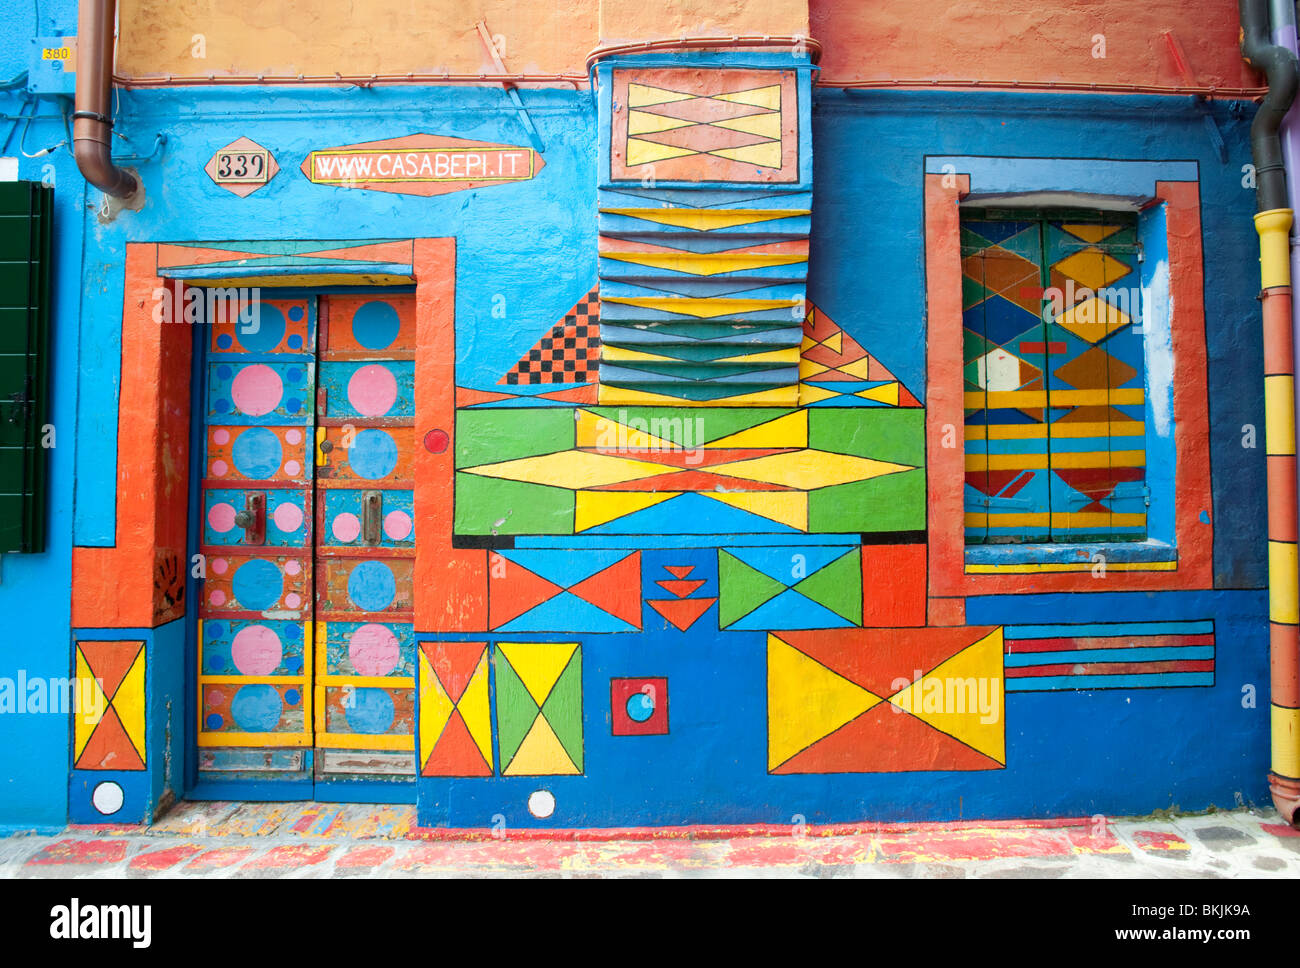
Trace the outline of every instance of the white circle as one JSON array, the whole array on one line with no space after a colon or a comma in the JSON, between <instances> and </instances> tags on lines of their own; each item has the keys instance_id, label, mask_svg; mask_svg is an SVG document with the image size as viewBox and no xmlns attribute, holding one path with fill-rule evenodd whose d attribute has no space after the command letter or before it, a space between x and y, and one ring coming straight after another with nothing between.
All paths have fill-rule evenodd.
<instances>
[{"instance_id":1,"label":"white circle","mask_svg":"<svg viewBox=\"0 0 1300 968\"><path fill-rule=\"evenodd\" d=\"M94 789L92 795L92 804L102 815L111 815L116 813L122 808L124 801L124 793L119 784L111 781L105 781L98 784Z\"/></svg>"},{"instance_id":2,"label":"white circle","mask_svg":"<svg viewBox=\"0 0 1300 968\"><path fill-rule=\"evenodd\" d=\"M528 810L535 818L542 819L549 818L555 810L556 802L554 795L546 790L537 790L530 795L528 801Z\"/></svg>"}]
</instances>

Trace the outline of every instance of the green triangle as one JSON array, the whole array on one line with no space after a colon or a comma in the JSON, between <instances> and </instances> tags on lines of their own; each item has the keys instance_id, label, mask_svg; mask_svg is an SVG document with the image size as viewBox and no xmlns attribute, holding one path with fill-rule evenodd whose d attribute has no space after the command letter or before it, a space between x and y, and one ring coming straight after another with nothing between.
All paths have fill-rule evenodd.
<instances>
[{"instance_id":1,"label":"green triangle","mask_svg":"<svg viewBox=\"0 0 1300 968\"><path fill-rule=\"evenodd\" d=\"M511 762L538 714L538 706L503 653L496 649L494 658L496 685L496 700L501 762L503 769Z\"/></svg>"},{"instance_id":2,"label":"green triangle","mask_svg":"<svg viewBox=\"0 0 1300 968\"><path fill-rule=\"evenodd\" d=\"M786 585L760 572L724 551L719 551L719 586L720 590L719 617L720 626L725 628L787 589Z\"/></svg>"},{"instance_id":3,"label":"green triangle","mask_svg":"<svg viewBox=\"0 0 1300 968\"><path fill-rule=\"evenodd\" d=\"M574 649L574 654L553 687L544 704L541 711L575 766L580 773L583 769L581 649Z\"/></svg>"},{"instance_id":4,"label":"green triangle","mask_svg":"<svg viewBox=\"0 0 1300 968\"><path fill-rule=\"evenodd\" d=\"M697 383L640 381L632 380L606 380L602 378L602 386L623 388L686 400L712 401L745 394L756 393L787 386L785 383L763 382L756 381L745 383L713 383L709 382Z\"/></svg>"},{"instance_id":5,"label":"green triangle","mask_svg":"<svg viewBox=\"0 0 1300 968\"><path fill-rule=\"evenodd\" d=\"M963 310L967 310L976 305L988 297L990 291L978 281L963 273L962 279L963 295Z\"/></svg>"},{"instance_id":6,"label":"green triangle","mask_svg":"<svg viewBox=\"0 0 1300 968\"><path fill-rule=\"evenodd\" d=\"M855 550L847 553L807 577L794 586L794 590L857 625L862 625L862 596L860 554Z\"/></svg>"}]
</instances>

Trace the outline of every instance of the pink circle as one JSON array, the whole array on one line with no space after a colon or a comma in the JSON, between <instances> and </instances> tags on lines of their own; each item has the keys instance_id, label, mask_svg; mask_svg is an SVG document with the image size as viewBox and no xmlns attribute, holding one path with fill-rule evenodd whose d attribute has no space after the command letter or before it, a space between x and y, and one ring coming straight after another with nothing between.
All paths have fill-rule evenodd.
<instances>
[{"instance_id":1,"label":"pink circle","mask_svg":"<svg viewBox=\"0 0 1300 968\"><path fill-rule=\"evenodd\" d=\"M384 521L384 532L391 540L398 541L405 539L412 533L413 523L410 515L403 511L394 511L386 515Z\"/></svg>"},{"instance_id":2,"label":"pink circle","mask_svg":"<svg viewBox=\"0 0 1300 968\"><path fill-rule=\"evenodd\" d=\"M355 514L345 512L337 515L332 521L332 532L335 538L342 542L350 542L356 539L360 532L360 521Z\"/></svg>"},{"instance_id":3,"label":"pink circle","mask_svg":"<svg viewBox=\"0 0 1300 968\"><path fill-rule=\"evenodd\" d=\"M284 464L284 470L287 476L292 477L298 476L301 471L301 466L298 461L290 460Z\"/></svg>"},{"instance_id":4,"label":"pink circle","mask_svg":"<svg viewBox=\"0 0 1300 968\"><path fill-rule=\"evenodd\" d=\"M361 415L373 417L383 415L393 406L397 398L397 386L395 378L390 370L380 364L370 364L360 368L354 373L349 381L347 390L349 402Z\"/></svg>"},{"instance_id":5,"label":"pink circle","mask_svg":"<svg viewBox=\"0 0 1300 968\"><path fill-rule=\"evenodd\" d=\"M348 646L349 657L354 667L361 675L372 676L385 676L396 667L400 657L400 648L398 640L389 628L381 624L369 623L360 627L353 633Z\"/></svg>"},{"instance_id":6,"label":"pink circle","mask_svg":"<svg viewBox=\"0 0 1300 968\"><path fill-rule=\"evenodd\" d=\"M223 477L229 472L229 466L224 460L214 460L211 466L211 472L213 477Z\"/></svg>"},{"instance_id":7,"label":"pink circle","mask_svg":"<svg viewBox=\"0 0 1300 968\"><path fill-rule=\"evenodd\" d=\"M281 532L289 533L298 530L303 521L303 512L297 505L286 502L276 507L272 514L276 526Z\"/></svg>"},{"instance_id":8,"label":"pink circle","mask_svg":"<svg viewBox=\"0 0 1300 968\"><path fill-rule=\"evenodd\" d=\"M289 559L284 566L285 573L291 575L297 575L301 570L301 565L296 559Z\"/></svg>"},{"instance_id":9,"label":"pink circle","mask_svg":"<svg viewBox=\"0 0 1300 968\"><path fill-rule=\"evenodd\" d=\"M279 376L272 368L264 364L254 364L242 368L235 376L231 385L231 397L238 410L246 415L258 416L270 413L279 403L283 394L283 385Z\"/></svg>"},{"instance_id":10,"label":"pink circle","mask_svg":"<svg viewBox=\"0 0 1300 968\"><path fill-rule=\"evenodd\" d=\"M280 664L283 652L279 636L271 629L262 625L253 625L241 629L234 637L231 649L232 658L237 669L244 675L263 676L271 674Z\"/></svg>"},{"instance_id":11,"label":"pink circle","mask_svg":"<svg viewBox=\"0 0 1300 968\"><path fill-rule=\"evenodd\" d=\"M224 592L218 589L211 592L209 596L209 601L211 605L218 607L222 606L226 601L226 596Z\"/></svg>"},{"instance_id":12,"label":"pink circle","mask_svg":"<svg viewBox=\"0 0 1300 968\"><path fill-rule=\"evenodd\" d=\"M220 575L225 574L228 568L228 563L226 559L222 558L219 558L212 561L211 565L214 573Z\"/></svg>"},{"instance_id":13,"label":"pink circle","mask_svg":"<svg viewBox=\"0 0 1300 968\"><path fill-rule=\"evenodd\" d=\"M213 442L219 445L223 445L229 442L230 438L229 431L223 428L215 430L213 434Z\"/></svg>"},{"instance_id":14,"label":"pink circle","mask_svg":"<svg viewBox=\"0 0 1300 968\"><path fill-rule=\"evenodd\" d=\"M296 593L289 593L285 598L285 606L289 609L297 609L302 605L302 597Z\"/></svg>"},{"instance_id":15,"label":"pink circle","mask_svg":"<svg viewBox=\"0 0 1300 968\"><path fill-rule=\"evenodd\" d=\"M285 434L285 441L291 445L297 445L303 440L301 430L295 429L288 429Z\"/></svg>"},{"instance_id":16,"label":"pink circle","mask_svg":"<svg viewBox=\"0 0 1300 968\"><path fill-rule=\"evenodd\" d=\"M226 533L234 528L236 512L234 506L226 502L221 502L211 506L207 517L208 523L212 530L219 533Z\"/></svg>"}]
</instances>

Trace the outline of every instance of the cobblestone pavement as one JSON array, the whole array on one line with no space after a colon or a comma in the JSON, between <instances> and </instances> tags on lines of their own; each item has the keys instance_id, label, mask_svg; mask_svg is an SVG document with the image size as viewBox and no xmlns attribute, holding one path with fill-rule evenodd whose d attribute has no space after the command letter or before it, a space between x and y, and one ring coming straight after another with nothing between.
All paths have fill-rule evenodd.
<instances>
[{"instance_id":1,"label":"cobblestone pavement","mask_svg":"<svg viewBox=\"0 0 1300 968\"><path fill-rule=\"evenodd\" d=\"M0 839L0 877L176 877L180 878L538 876L1000 878L1171 878L1300 877L1300 832L1284 825L1272 811L1237 810L1204 815L1151 818L868 825L797 830L787 826L619 831L427 831L414 828L414 808L370 805L186 802L148 828L106 826L70 827L55 835L17 834Z\"/></svg>"}]
</instances>

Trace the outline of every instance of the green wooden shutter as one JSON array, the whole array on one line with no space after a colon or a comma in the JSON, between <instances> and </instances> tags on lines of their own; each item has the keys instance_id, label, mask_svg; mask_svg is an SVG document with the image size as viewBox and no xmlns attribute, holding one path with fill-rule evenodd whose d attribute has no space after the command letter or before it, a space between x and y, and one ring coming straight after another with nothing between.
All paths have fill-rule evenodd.
<instances>
[{"instance_id":1,"label":"green wooden shutter","mask_svg":"<svg viewBox=\"0 0 1300 968\"><path fill-rule=\"evenodd\" d=\"M41 436L47 421L50 272L52 228L52 190L37 182L0 182L0 552L40 552L45 549L46 457Z\"/></svg>"}]
</instances>

